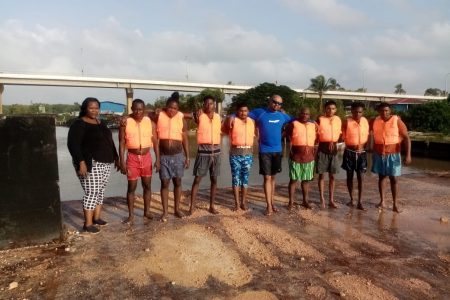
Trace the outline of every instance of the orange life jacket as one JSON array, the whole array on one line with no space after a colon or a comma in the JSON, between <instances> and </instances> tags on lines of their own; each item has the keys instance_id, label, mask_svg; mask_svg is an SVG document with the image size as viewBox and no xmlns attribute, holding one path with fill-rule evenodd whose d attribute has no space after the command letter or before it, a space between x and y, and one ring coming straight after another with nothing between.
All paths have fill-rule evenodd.
<instances>
[{"instance_id":1,"label":"orange life jacket","mask_svg":"<svg viewBox=\"0 0 450 300\"><path fill-rule=\"evenodd\" d=\"M323 116L319 117L319 141L322 142L337 142L339 139L341 132L341 127L342 125L341 120L338 116L328 117Z\"/></svg>"},{"instance_id":2,"label":"orange life jacket","mask_svg":"<svg viewBox=\"0 0 450 300\"><path fill-rule=\"evenodd\" d=\"M391 145L400 143L400 140L398 124L398 116L393 115L395 116L391 116L389 120L385 121L379 116L375 118L373 124L373 128L374 140L375 144Z\"/></svg>"},{"instance_id":3,"label":"orange life jacket","mask_svg":"<svg viewBox=\"0 0 450 300\"><path fill-rule=\"evenodd\" d=\"M255 133L255 124L253 120L247 117L246 122L236 117L234 120L234 124L231 133L230 138L231 136L231 142L233 146L253 146L254 139Z\"/></svg>"},{"instance_id":4,"label":"orange life jacket","mask_svg":"<svg viewBox=\"0 0 450 300\"><path fill-rule=\"evenodd\" d=\"M315 123L308 122L306 123L302 123L298 121L294 121L293 124L293 130L291 140L291 144L294 146L314 146L314 145L316 138L316 127Z\"/></svg>"},{"instance_id":5,"label":"orange life jacket","mask_svg":"<svg viewBox=\"0 0 450 300\"><path fill-rule=\"evenodd\" d=\"M125 140L127 149L139 149L152 147L152 123L150 119L145 115L141 121L142 122L136 122L136 120L131 117L127 118L126 124L125 135Z\"/></svg>"},{"instance_id":6,"label":"orange life jacket","mask_svg":"<svg viewBox=\"0 0 450 300\"><path fill-rule=\"evenodd\" d=\"M165 113L167 112L161 111L158 117L157 127L158 139L166 139L173 140L182 141L183 129L183 117L184 119L183 113L179 112L171 118Z\"/></svg>"},{"instance_id":7,"label":"orange life jacket","mask_svg":"<svg viewBox=\"0 0 450 300\"><path fill-rule=\"evenodd\" d=\"M367 120L365 117L361 117L360 122L356 122L353 118L347 118L347 124L346 131L342 134L344 134L344 140L346 145L351 146L363 145L363 144L367 143L369 132L369 125Z\"/></svg>"},{"instance_id":8,"label":"orange life jacket","mask_svg":"<svg viewBox=\"0 0 450 300\"><path fill-rule=\"evenodd\" d=\"M221 134L221 122L220 117L216 112L211 120L206 113L202 113L199 118L199 121L197 135L197 144L220 144Z\"/></svg>"}]
</instances>

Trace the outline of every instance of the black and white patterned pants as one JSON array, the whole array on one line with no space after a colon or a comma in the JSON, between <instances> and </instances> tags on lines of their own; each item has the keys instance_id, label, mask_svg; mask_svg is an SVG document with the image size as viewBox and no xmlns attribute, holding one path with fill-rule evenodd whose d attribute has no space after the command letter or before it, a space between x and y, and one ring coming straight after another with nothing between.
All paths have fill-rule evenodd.
<instances>
[{"instance_id":1,"label":"black and white patterned pants","mask_svg":"<svg viewBox=\"0 0 450 300\"><path fill-rule=\"evenodd\" d=\"M97 205L102 205L103 201L105 188L108 182L111 170L112 164L99 162L93 160L91 173L89 171L85 177L78 176L82 187L84 191L83 202L83 208L87 210L94 210Z\"/></svg>"}]
</instances>

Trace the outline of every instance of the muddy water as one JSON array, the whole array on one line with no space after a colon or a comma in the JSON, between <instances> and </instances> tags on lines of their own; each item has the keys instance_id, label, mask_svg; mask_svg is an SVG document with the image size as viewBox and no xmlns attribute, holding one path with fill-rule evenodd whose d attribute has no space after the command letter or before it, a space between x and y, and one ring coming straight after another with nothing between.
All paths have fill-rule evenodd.
<instances>
[{"instance_id":1,"label":"muddy water","mask_svg":"<svg viewBox=\"0 0 450 300\"><path fill-rule=\"evenodd\" d=\"M60 182L60 192L62 201L79 199L82 194L82 189L75 175L71 162L71 158L66 146L67 142L68 127L57 127L56 132L58 151L58 159ZM425 171L450 171L450 161L441 161L427 158L415 157L411 166L403 167L403 174L419 173ZM219 187L226 187L231 185L231 173L228 158L228 154L229 142L228 137L224 136L222 142L222 160L220 174ZM112 171L109 183L106 192L106 196L116 196L125 195L126 189L126 177L118 172ZM193 165L196 153L196 140L194 135L190 135L190 147L191 165L189 169L185 171L185 175L183 179L183 190L190 189L194 178L192 174ZM257 149L255 149L254 158L254 163L249 180L250 185L257 185L261 184L261 177L258 173L259 167L257 156ZM277 183L286 183L289 181L288 168L287 151L285 148L283 163L283 172L277 176ZM152 191L159 192L160 187L159 176L154 176L152 183ZM208 188L209 184L208 177L201 181L201 188ZM116 143L116 147L118 147L118 134L116 130L112 132ZM345 178L345 174L342 170L336 177L340 179ZM141 193L141 189L139 185L137 193Z\"/></svg>"}]
</instances>

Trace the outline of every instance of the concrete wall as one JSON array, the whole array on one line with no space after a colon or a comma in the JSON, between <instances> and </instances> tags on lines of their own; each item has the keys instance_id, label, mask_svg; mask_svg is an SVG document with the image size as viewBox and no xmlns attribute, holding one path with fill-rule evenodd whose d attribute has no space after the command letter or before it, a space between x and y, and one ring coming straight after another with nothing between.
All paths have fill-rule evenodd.
<instances>
[{"instance_id":1,"label":"concrete wall","mask_svg":"<svg viewBox=\"0 0 450 300\"><path fill-rule=\"evenodd\" d=\"M55 121L53 116L14 116L12 117L0 117L0 248L8 248L52 241L54 239L60 239L62 235L62 224L61 207L58 180L57 150L55 132Z\"/></svg>"}]
</instances>

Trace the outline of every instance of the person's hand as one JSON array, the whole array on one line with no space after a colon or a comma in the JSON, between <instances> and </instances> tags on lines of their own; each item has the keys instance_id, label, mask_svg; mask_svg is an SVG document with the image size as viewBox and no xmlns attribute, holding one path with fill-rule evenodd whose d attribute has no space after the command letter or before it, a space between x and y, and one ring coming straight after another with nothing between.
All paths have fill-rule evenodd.
<instances>
[{"instance_id":1,"label":"person's hand","mask_svg":"<svg viewBox=\"0 0 450 300\"><path fill-rule=\"evenodd\" d=\"M114 163L116 171L121 171L121 168L119 159L115 159L115 162Z\"/></svg>"},{"instance_id":2,"label":"person's hand","mask_svg":"<svg viewBox=\"0 0 450 300\"><path fill-rule=\"evenodd\" d=\"M329 142L328 149L329 147L329 152L332 153L333 153L334 149L334 143L333 142Z\"/></svg>"},{"instance_id":3,"label":"person's hand","mask_svg":"<svg viewBox=\"0 0 450 300\"><path fill-rule=\"evenodd\" d=\"M189 168L190 163L190 159L188 158L186 158L184 162L184 168L187 169Z\"/></svg>"},{"instance_id":4,"label":"person's hand","mask_svg":"<svg viewBox=\"0 0 450 300\"><path fill-rule=\"evenodd\" d=\"M404 164L407 165L411 164L412 160L410 155L407 155L404 159Z\"/></svg>"},{"instance_id":5,"label":"person's hand","mask_svg":"<svg viewBox=\"0 0 450 300\"><path fill-rule=\"evenodd\" d=\"M85 161L81 161L80 164L79 170L78 171L78 175L82 177L85 177L87 174L87 167Z\"/></svg>"},{"instance_id":6,"label":"person's hand","mask_svg":"<svg viewBox=\"0 0 450 300\"><path fill-rule=\"evenodd\" d=\"M228 119L228 123L227 125L229 130L231 130L233 128L235 119L235 116L230 115Z\"/></svg>"},{"instance_id":7,"label":"person's hand","mask_svg":"<svg viewBox=\"0 0 450 300\"><path fill-rule=\"evenodd\" d=\"M120 172L125 175L127 174L127 169L126 164L125 162L121 162L120 165Z\"/></svg>"},{"instance_id":8,"label":"person's hand","mask_svg":"<svg viewBox=\"0 0 450 300\"><path fill-rule=\"evenodd\" d=\"M159 159L155 161L154 168L156 173L158 173L160 169L160 161Z\"/></svg>"}]
</instances>

